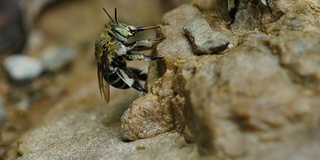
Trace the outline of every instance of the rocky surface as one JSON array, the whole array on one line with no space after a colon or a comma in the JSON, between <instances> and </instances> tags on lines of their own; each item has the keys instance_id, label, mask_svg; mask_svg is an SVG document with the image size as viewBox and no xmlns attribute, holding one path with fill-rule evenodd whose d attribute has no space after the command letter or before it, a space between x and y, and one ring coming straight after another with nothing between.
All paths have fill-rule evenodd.
<instances>
[{"instance_id":1,"label":"rocky surface","mask_svg":"<svg viewBox=\"0 0 320 160\"><path fill-rule=\"evenodd\" d=\"M42 123L36 128L24 134L20 140L18 152L22 155L19 159L23 160L34 159L129 159L141 159L142 156L145 159L162 159L166 158L173 159L192 159L197 156L196 146L186 144L183 138L177 133L166 133L155 137L151 139L139 140L133 142L125 141L121 138L120 129L120 117L124 110L126 105L120 99L116 103L115 101L108 107L101 106L98 108L91 110L78 109L75 107L71 110L66 111L65 107L69 107L70 102L64 102L64 105L59 106L55 106L55 109L50 111ZM123 94L122 98L129 96L136 97L134 91L129 94ZM90 89L92 93L96 89ZM115 91L114 94L120 94ZM120 105L125 107L119 108ZM88 102L84 104L90 105Z\"/></svg>"},{"instance_id":2,"label":"rocky surface","mask_svg":"<svg viewBox=\"0 0 320 160\"><path fill-rule=\"evenodd\" d=\"M172 115L165 115L174 119L175 130L180 132L186 140L197 144L200 156L208 158L235 159L289 159L293 158L306 159L317 159L320 155L317 151L320 147L319 142L320 124L319 107L320 103L318 85L319 87L319 47L320 37L319 22L315 17L319 16L319 4L314 1L301 1L297 2L281 1L270 1L273 12L272 16L267 8L259 3L246 2L245 7L239 9L233 24L227 25L230 20L226 15L213 9L219 3L224 6L222 1L193 1L193 5L183 5L165 15L162 21L164 25L162 33L167 39L157 46L157 54L165 56L164 61L158 63L158 70L150 70L151 77L161 77L148 83L148 89L154 92L140 98L132 104L130 110L143 106L152 109L151 113L164 106L171 107ZM196 17L205 19L214 30L228 36L233 46L219 55L213 55L193 56L190 43L185 42L187 38L182 32L182 27ZM139 128L153 124L148 118L137 116L143 113L140 109L125 115L121 119L133 119L137 122L143 120L139 123ZM132 135L131 139L151 137L150 133L142 130L135 129L135 123L131 123L132 130L125 130L125 135ZM165 84L166 91L171 100L163 100L159 98L163 92L163 87L157 88L161 84ZM161 103L144 103L147 101L139 101L147 97L152 97ZM162 130L170 126L169 122L157 130ZM164 79L168 74L174 75L174 79ZM162 117L163 113L157 112L162 115L154 114L155 117ZM146 117L153 117L145 112ZM158 124L162 124L163 119L160 119ZM154 135L160 134L154 131Z\"/></svg>"},{"instance_id":3,"label":"rocky surface","mask_svg":"<svg viewBox=\"0 0 320 160\"><path fill-rule=\"evenodd\" d=\"M165 40L160 43L157 52L162 56L166 57L164 61L159 61L158 64L160 69L157 69L157 63L152 63L149 71L154 69L154 75L150 75L148 78L148 93L144 96L138 98L135 102L141 102L139 103L133 103L127 112L125 112L121 119L122 123L122 130L124 137L130 140L135 140L143 138L152 137L164 131L169 131L175 128L174 117L170 101L171 101L174 95L172 88L174 85L173 81L174 79L174 70L176 67L174 63L179 59L184 59L192 55L193 55L189 40L184 35L183 26L196 15L200 14L199 10L189 5L183 5L178 9L173 10L164 15L163 23L165 24L162 28L162 32L166 38ZM146 109L153 114L146 114ZM160 73L163 76L158 79ZM154 128L154 123L158 125ZM176 36L167 36L171 34ZM145 98L149 96L149 100ZM171 53L178 53L176 54L170 54Z\"/></svg>"},{"instance_id":4,"label":"rocky surface","mask_svg":"<svg viewBox=\"0 0 320 160\"><path fill-rule=\"evenodd\" d=\"M76 55L72 68L55 77L52 84L46 86L45 91L47 99L36 106L30 107L38 116L29 117L33 127L23 134L10 148L6 155L7 159L89 159L239 159L318 159L320 147L319 137L320 133L320 96L319 92L320 62L319 46L320 40L320 30L319 26L320 4L315 0L307 0L293 1L289 0L269 1L273 14L259 1L242 0L234 22L230 24L231 20L227 11L228 5L226 0L195 0L188 4L182 5L166 13L161 20L162 29L157 35L167 37L157 46L153 54L164 56L163 60L150 63L148 80L146 84L149 93L139 96L135 90L123 90L111 89L111 102L107 105L100 98L97 85L95 66L87 60L93 60L93 42L100 31L95 30L93 34L74 34L85 33L75 27L64 32L56 37L71 37L71 41L63 38L58 41L78 47L76 51L83 52ZM192 45L183 29L193 19L203 19L210 25L212 30L226 36L230 41L228 48L218 54L208 55L197 55L193 52ZM82 15L80 19L73 17L74 22L66 20L59 24L54 18L45 23L40 21L44 34L55 35L57 31L51 28L60 28L68 22L85 28L89 26L102 29L106 16L102 14L100 19L95 12L102 6L96 6L89 2L82 1L80 6L71 2L57 12L48 13L53 17L64 17L59 15L73 15L70 8L92 7L90 12ZM125 17L138 10L130 11L131 5L116 1L118 5L122 4L128 14L118 14L130 23L130 18ZM9 134L10 130L2 134L2 139L9 139L13 136ZM144 7L157 6L152 2L148 2ZM137 62L129 65L145 66L141 63ZM39 87L45 82L32 85ZM148 21L141 24L155 23ZM46 104L51 104L45 111ZM6 118L10 118L10 110ZM17 125L14 130L20 130ZM85 19L89 23L82 23Z\"/></svg>"}]
</instances>

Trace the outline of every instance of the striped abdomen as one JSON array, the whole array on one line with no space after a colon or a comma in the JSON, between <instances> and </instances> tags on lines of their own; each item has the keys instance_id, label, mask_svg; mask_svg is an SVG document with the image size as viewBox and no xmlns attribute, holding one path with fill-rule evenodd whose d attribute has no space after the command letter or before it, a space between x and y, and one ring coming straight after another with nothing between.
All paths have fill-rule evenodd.
<instances>
[{"instance_id":1,"label":"striped abdomen","mask_svg":"<svg viewBox=\"0 0 320 160\"><path fill-rule=\"evenodd\" d=\"M138 69L132 68L128 68L118 69L120 68L113 69L109 68L109 71L106 73L105 71L104 79L111 85L116 88L124 89L131 88L131 87L134 88L139 91L146 92L147 92L141 85L138 80L143 80L145 81L147 77L147 75L140 70Z\"/></svg>"},{"instance_id":2,"label":"striped abdomen","mask_svg":"<svg viewBox=\"0 0 320 160\"><path fill-rule=\"evenodd\" d=\"M131 87L127 85L119 76L116 72L109 72L108 74L107 72L108 80L106 76L105 79L111 86L112 86L116 88L125 89L129 88Z\"/></svg>"}]
</instances>

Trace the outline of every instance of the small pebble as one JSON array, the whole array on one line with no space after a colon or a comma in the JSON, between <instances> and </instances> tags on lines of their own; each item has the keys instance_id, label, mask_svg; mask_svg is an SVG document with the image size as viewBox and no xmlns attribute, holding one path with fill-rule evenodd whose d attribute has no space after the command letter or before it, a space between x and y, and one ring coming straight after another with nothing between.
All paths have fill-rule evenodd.
<instances>
[{"instance_id":1,"label":"small pebble","mask_svg":"<svg viewBox=\"0 0 320 160\"><path fill-rule=\"evenodd\" d=\"M52 46L48 48L41 54L41 58L42 63L44 66L45 70L54 72L60 69L72 61L75 57L75 51L73 48L65 46Z\"/></svg>"},{"instance_id":2,"label":"small pebble","mask_svg":"<svg viewBox=\"0 0 320 160\"><path fill-rule=\"evenodd\" d=\"M196 54L213 54L218 53L226 49L227 48L230 41L229 38L219 32L214 31L211 27L207 22L207 21L201 18L195 18L190 21L187 24L184 28L185 32L192 44L193 49Z\"/></svg>"},{"instance_id":3,"label":"small pebble","mask_svg":"<svg viewBox=\"0 0 320 160\"><path fill-rule=\"evenodd\" d=\"M11 79L18 82L23 81L32 80L37 77L42 73L43 69L43 67L41 62L39 59L35 58L25 55L11 55L4 60L4 66L5 70L9 75Z\"/></svg>"}]
</instances>

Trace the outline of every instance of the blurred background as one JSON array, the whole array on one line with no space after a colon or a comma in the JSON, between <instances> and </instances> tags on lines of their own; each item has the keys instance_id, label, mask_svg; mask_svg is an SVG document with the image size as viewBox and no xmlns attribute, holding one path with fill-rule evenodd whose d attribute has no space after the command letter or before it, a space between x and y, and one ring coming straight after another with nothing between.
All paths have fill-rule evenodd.
<instances>
[{"instance_id":1,"label":"blurred background","mask_svg":"<svg viewBox=\"0 0 320 160\"><path fill-rule=\"evenodd\" d=\"M99 94L96 72L96 64L94 58L94 44L95 40L104 29L104 25L108 23L109 19L102 10L104 6L113 17L114 13L114 8L118 8L118 19L120 22L136 26L140 26L155 25L159 24L164 13L183 3L189 2L190 0L98 0L10 0L0 0L0 105L0 158L4 155L23 132L40 122L49 109L62 101L67 101L72 111L72 103L83 104L83 109L90 109L89 103L93 106L106 105L106 104ZM111 88L111 100L116 99L116 94L126 94L126 91L118 90ZM149 31L135 38L142 39L156 36L154 31ZM147 70L147 63L133 62L131 65ZM128 91L137 96L138 93L134 91Z\"/></svg>"}]
</instances>

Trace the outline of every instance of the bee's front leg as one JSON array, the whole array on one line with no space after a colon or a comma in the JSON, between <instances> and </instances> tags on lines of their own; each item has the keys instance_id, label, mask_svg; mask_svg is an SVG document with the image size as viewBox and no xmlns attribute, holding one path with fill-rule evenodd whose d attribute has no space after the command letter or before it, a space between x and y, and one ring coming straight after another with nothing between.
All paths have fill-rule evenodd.
<instances>
[{"instance_id":1,"label":"bee's front leg","mask_svg":"<svg viewBox=\"0 0 320 160\"><path fill-rule=\"evenodd\" d=\"M153 46L158 43L162 41L163 39L164 41L164 37L160 37L162 38L156 38L144 40L138 40L128 44L125 44L126 47L128 51L137 51L148 50L152 49Z\"/></svg>"},{"instance_id":2,"label":"bee's front leg","mask_svg":"<svg viewBox=\"0 0 320 160\"><path fill-rule=\"evenodd\" d=\"M273 13L270 5L268 1L269 0L261 0L261 1L268 9L271 15L272 17L273 15Z\"/></svg>"},{"instance_id":3,"label":"bee's front leg","mask_svg":"<svg viewBox=\"0 0 320 160\"><path fill-rule=\"evenodd\" d=\"M128 60L138 60L151 61L161 59L164 57L149 56L148 56L141 54L133 54L130 52L128 52L124 57Z\"/></svg>"}]
</instances>

